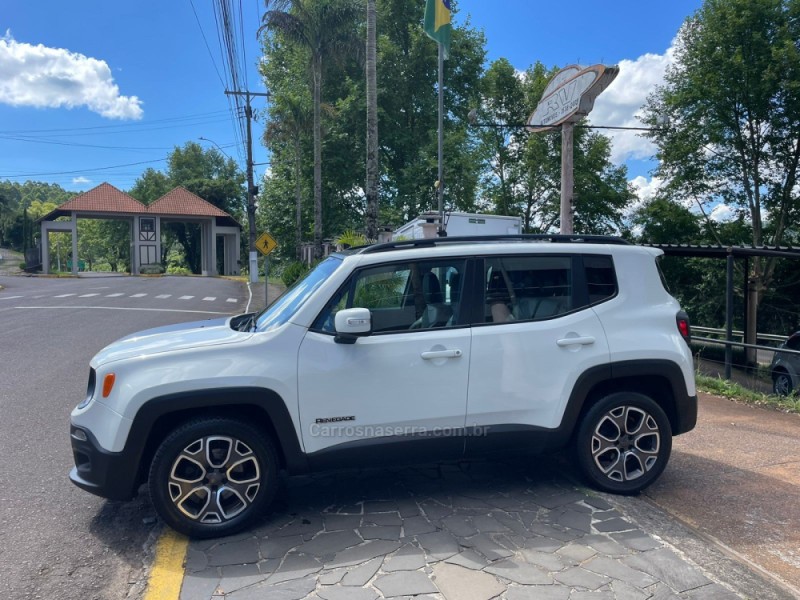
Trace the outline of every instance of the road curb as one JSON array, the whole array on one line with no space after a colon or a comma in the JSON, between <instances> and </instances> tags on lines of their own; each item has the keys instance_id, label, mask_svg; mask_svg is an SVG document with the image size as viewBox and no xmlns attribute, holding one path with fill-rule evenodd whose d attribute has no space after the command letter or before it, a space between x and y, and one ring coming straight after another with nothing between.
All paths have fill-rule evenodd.
<instances>
[{"instance_id":1,"label":"road curb","mask_svg":"<svg viewBox=\"0 0 800 600\"><path fill-rule=\"evenodd\" d=\"M165 529L156 543L154 560L144 595L144 600L178 600L184 577L184 562L188 545L188 538L177 533L170 529Z\"/></svg>"},{"instance_id":2,"label":"road curb","mask_svg":"<svg viewBox=\"0 0 800 600\"><path fill-rule=\"evenodd\" d=\"M662 507L648 496L628 497L601 494L599 495L628 516L649 534L657 537L671 546L724 586L747 598L758 600L792 600L800 597L800 592L776 576L750 561L712 536L699 531L691 525Z\"/></svg>"}]
</instances>

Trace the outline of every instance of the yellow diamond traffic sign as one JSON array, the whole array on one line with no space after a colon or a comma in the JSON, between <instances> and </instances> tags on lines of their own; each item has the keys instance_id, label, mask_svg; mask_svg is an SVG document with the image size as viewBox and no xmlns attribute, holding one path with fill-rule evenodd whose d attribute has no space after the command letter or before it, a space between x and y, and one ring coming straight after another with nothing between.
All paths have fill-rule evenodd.
<instances>
[{"instance_id":1,"label":"yellow diamond traffic sign","mask_svg":"<svg viewBox=\"0 0 800 600\"><path fill-rule=\"evenodd\" d=\"M275 240L270 234L265 232L258 238L255 244L256 248L264 255L270 254L278 245L278 244Z\"/></svg>"}]
</instances>

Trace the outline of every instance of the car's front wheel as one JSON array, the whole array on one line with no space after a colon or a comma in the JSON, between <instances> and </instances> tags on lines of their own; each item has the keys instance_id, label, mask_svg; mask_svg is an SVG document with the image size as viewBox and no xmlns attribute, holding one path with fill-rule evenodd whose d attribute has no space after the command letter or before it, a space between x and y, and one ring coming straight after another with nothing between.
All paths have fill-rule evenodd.
<instances>
[{"instance_id":1,"label":"car's front wheel","mask_svg":"<svg viewBox=\"0 0 800 600\"><path fill-rule=\"evenodd\" d=\"M160 517L173 529L190 537L205 538L229 535L250 526L266 509L274 497L278 481L276 453L270 440L258 429L242 421L224 418L202 418L187 423L176 429L163 440L152 461L149 476L149 485L153 504Z\"/></svg>"},{"instance_id":2,"label":"car's front wheel","mask_svg":"<svg viewBox=\"0 0 800 600\"><path fill-rule=\"evenodd\" d=\"M617 392L604 397L588 410L579 426L576 440L578 461L584 475L596 487L604 491L620 494L635 494L647 487L664 471L671 452L672 436L670 422L663 410L653 399L640 393L628 392Z\"/></svg>"},{"instance_id":3,"label":"car's front wheel","mask_svg":"<svg viewBox=\"0 0 800 600\"><path fill-rule=\"evenodd\" d=\"M788 373L780 371L774 374L773 377L773 391L776 395L783 396L789 396L793 390L793 385L791 377Z\"/></svg>"}]
</instances>

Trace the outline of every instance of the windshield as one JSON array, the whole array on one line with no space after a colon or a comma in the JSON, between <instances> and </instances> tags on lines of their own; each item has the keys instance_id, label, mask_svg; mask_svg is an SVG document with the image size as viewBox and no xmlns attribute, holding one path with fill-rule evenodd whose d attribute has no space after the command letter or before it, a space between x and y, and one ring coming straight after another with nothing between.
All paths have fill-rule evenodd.
<instances>
[{"instance_id":1,"label":"windshield","mask_svg":"<svg viewBox=\"0 0 800 600\"><path fill-rule=\"evenodd\" d=\"M261 331L268 331L276 328L286 323L289 319L307 300L322 283L341 265L342 261L341 257L330 256L291 287L276 301L270 306L256 316L256 330Z\"/></svg>"}]
</instances>

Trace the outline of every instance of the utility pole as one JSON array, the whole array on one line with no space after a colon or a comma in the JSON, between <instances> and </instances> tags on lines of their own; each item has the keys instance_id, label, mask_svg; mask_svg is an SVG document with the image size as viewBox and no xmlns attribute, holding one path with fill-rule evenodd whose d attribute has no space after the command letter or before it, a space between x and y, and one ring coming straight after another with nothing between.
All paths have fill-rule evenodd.
<instances>
[{"instance_id":1,"label":"utility pole","mask_svg":"<svg viewBox=\"0 0 800 600\"><path fill-rule=\"evenodd\" d=\"M251 97L269 97L269 93L262 93L246 91L233 91L225 90L225 95L244 96L246 100L245 112L246 120L247 150L247 162L246 166L247 182L247 210L249 234L249 278L251 283L258 282L257 254L255 245L256 239L255 212L255 198L259 189L254 185L253 168L251 122L252 116Z\"/></svg>"}]
</instances>

